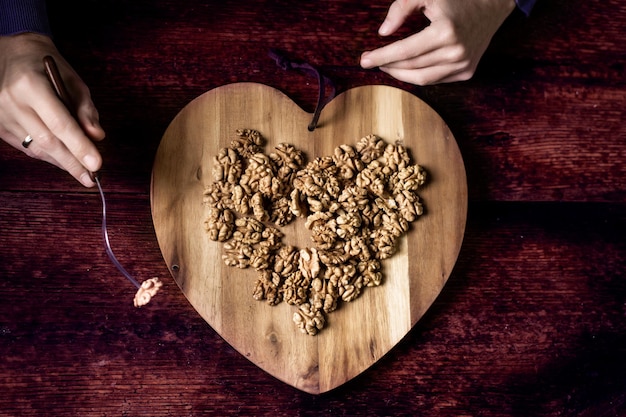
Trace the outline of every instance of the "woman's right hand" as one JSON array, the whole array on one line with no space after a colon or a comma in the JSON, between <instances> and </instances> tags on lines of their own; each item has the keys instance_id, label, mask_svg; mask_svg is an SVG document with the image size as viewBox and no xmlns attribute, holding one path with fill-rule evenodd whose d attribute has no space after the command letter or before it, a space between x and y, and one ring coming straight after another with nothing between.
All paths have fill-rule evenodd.
<instances>
[{"instance_id":1,"label":"woman's right hand","mask_svg":"<svg viewBox=\"0 0 626 417\"><path fill-rule=\"evenodd\" d=\"M25 33L11 36L0 36L0 137L12 146L32 157L49 162L67 171L82 184L87 187L95 186L90 173L100 170L102 159L93 141L103 140L105 133L99 123L98 113L91 99L88 88L76 73L60 54L50 38L46 36L32 33ZM61 76L71 98L75 119L56 94L44 71L43 58L49 54L55 59ZM27 147L22 145L27 136L33 139Z\"/></svg>"}]
</instances>

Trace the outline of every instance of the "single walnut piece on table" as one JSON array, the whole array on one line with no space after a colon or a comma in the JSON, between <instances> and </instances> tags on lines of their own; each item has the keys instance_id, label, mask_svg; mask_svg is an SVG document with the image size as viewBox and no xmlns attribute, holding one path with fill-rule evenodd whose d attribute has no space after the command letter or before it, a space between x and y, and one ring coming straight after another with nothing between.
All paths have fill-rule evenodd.
<instances>
[{"instance_id":1,"label":"single walnut piece on table","mask_svg":"<svg viewBox=\"0 0 626 417\"><path fill-rule=\"evenodd\" d=\"M163 284L158 277L154 277L143 282L142 283L135 296L133 302L135 307L140 307L148 304L150 301L157 293Z\"/></svg>"}]
</instances>

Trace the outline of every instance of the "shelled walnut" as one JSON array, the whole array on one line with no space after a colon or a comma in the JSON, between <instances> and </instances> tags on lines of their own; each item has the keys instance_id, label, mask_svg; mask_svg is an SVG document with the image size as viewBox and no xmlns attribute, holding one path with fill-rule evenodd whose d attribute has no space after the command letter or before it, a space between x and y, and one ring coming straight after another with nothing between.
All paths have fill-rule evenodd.
<instances>
[{"instance_id":1,"label":"shelled walnut","mask_svg":"<svg viewBox=\"0 0 626 417\"><path fill-rule=\"evenodd\" d=\"M281 142L269 156L276 165L277 168L276 173L277 178L281 180L283 185L289 185L291 184L296 173L303 164L305 159L303 153L290 144L282 143Z\"/></svg>"},{"instance_id":2,"label":"shelled walnut","mask_svg":"<svg viewBox=\"0 0 626 417\"><path fill-rule=\"evenodd\" d=\"M239 129L229 148L223 148L213 160L213 182L205 187L203 202L209 208L205 224L210 239L224 242L224 262L230 266L256 269L258 277L253 290L253 298L275 305L282 301L299 307L292 320L303 333L316 335L326 324L326 316L337 308L340 303L356 300L365 288L381 285L384 277L381 261L395 254L398 239L408 232L411 223L425 213L418 191L426 182L426 172L420 165L412 164L408 149L399 143L389 144L374 134L360 139L354 147L346 144L338 146L330 156L318 157L305 164L305 155L291 144L281 143L269 154L262 153L265 140L259 132L251 129ZM292 222L297 218L303 218L305 228L311 233L311 246L299 249L282 242L283 234L279 228Z\"/></svg>"},{"instance_id":3,"label":"shelled walnut","mask_svg":"<svg viewBox=\"0 0 626 417\"><path fill-rule=\"evenodd\" d=\"M236 151L230 148L222 148L219 152L217 156L214 157L214 166L212 171L214 180L216 183L225 182L233 185L239 181L242 171L242 165L237 155Z\"/></svg>"},{"instance_id":4,"label":"shelled walnut","mask_svg":"<svg viewBox=\"0 0 626 417\"><path fill-rule=\"evenodd\" d=\"M375 135L371 134L362 138L357 142L356 147L357 152L361 155L361 159L364 163L368 164L373 161L377 159L382 155L386 145L384 141L380 138Z\"/></svg>"},{"instance_id":5,"label":"shelled walnut","mask_svg":"<svg viewBox=\"0 0 626 417\"><path fill-rule=\"evenodd\" d=\"M282 295L279 288L281 280L279 275L267 269L260 272L258 280L256 282L253 297L257 300L266 300L271 305L276 305L282 301Z\"/></svg>"},{"instance_id":6,"label":"shelled walnut","mask_svg":"<svg viewBox=\"0 0 626 417\"><path fill-rule=\"evenodd\" d=\"M246 158L259 152L261 153L262 147L265 143L264 139L258 131L250 129L239 129L236 131L237 137L231 141L230 147L242 157Z\"/></svg>"},{"instance_id":7,"label":"shelled walnut","mask_svg":"<svg viewBox=\"0 0 626 417\"><path fill-rule=\"evenodd\" d=\"M301 305L309 299L309 293L310 279L306 278L300 271L296 271L293 273L288 275L283 284L281 289L284 301L291 305Z\"/></svg>"},{"instance_id":8,"label":"shelled walnut","mask_svg":"<svg viewBox=\"0 0 626 417\"><path fill-rule=\"evenodd\" d=\"M309 335L315 335L325 326L325 319L321 311L314 308L308 303L304 303L299 306L298 312L294 313L293 320L297 327L303 332Z\"/></svg>"},{"instance_id":9,"label":"shelled walnut","mask_svg":"<svg viewBox=\"0 0 626 417\"><path fill-rule=\"evenodd\" d=\"M223 242L229 239L232 235L234 228L234 219L235 217L232 211L228 209L221 209L214 207L209 210L208 216L205 222L205 227L210 239Z\"/></svg>"},{"instance_id":10,"label":"shelled walnut","mask_svg":"<svg viewBox=\"0 0 626 417\"><path fill-rule=\"evenodd\" d=\"M149 279L142 282L135 295L133 302L135 307L141 307L148 304L150 301L157 293L163 285L162 280L161 282L157 276L153 278Z\"/></svg>"}]
</instances>

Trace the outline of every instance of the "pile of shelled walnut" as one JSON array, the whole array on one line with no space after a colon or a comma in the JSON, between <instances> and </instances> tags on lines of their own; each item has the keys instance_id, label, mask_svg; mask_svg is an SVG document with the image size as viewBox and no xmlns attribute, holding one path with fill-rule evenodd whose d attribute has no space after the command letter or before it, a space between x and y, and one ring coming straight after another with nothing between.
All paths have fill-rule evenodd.
<instances>
[{"instance_id":1,"label":"pile of shelled walnut","mask_svg":"<svg viewBox=\"0 0 626 417\"><path fill-rule=\"evenodd\" d=\"M275 305L282 301L299 307L292 319L301 331L313 336L325 326L327 314L337 309L339 299L348 302L357 298L365 287L379 286L383 278L381 261L395 254L398 239L409 230L409 224L423 214L423 207L417 191L425 182L426 172L420 165L413 164L406 148L400 144L389 144L375 135L364 136L354 146L342 145L336 148L332 156L319 157L305 164L305 155L291 144L281 143L269 154L263 153L264 139L257 130L241 129L228 148L222 148L214 159L213 182L204 189L204 202L209 209L205 224L210 239L224 243L223 261L228 265L243 268L253 267L259 274L252 293L254 298ZM299 249L282 242L283 234L279 229L297 218L302 216L311 235L311 247Z\"/></svg>"}]
</instances>

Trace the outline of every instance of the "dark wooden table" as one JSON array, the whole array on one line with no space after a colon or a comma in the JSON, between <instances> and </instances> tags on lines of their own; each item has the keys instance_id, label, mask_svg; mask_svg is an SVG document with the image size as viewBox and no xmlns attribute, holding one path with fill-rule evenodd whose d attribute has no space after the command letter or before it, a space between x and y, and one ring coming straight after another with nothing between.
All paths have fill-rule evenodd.
<instances>
[{"instance_id":1,"label":"dark wooden table","mask_svg":"<svg viewBox=\"0 0 626 417\"><path fill-rule=\"evenodd\" d=\"M626 4L620 0L540 0L530 19L514 12L497 34L472 81L420 88L395 81L380 72L358 69L359 52L384 43L375 33L387 10L388 1L321 0L312 2L276 1L61 1L50 2L51 21L59 48L90 87L109 138L98 146L104 157L103 184L108 195L111 242L121 263L138 278L161 277L165 283L162 292L146 309L132 307L134 288L119 274L104 252L100 231L100 201L96 189L84 189L66 174L0 143L0 416L187 416L218 415L317 416L622 416L626 415L626 128ZM267 54L271 47L318 66L343 90L364 84L387 84L411 91L438 111L454 132L466 163L470 199L466 235L456 267L445 288L427 314L396 347L362 375L331 392L317 396L306 394L270 377L229 346L191 307L164 265L153 228L149 192L152 164L161 136L176 113L199 94L226 83L244 81L262 82L282 90L307 111L313 110L317 96L316 80L300 72L279 70Z\"/></svg>"}]
</instances>

